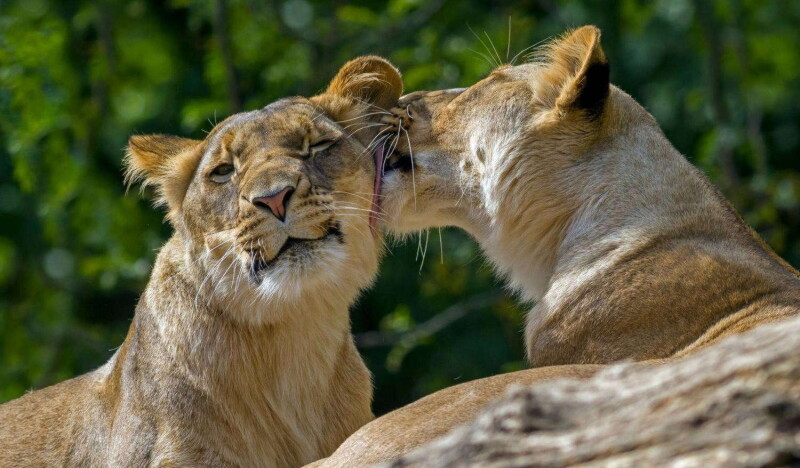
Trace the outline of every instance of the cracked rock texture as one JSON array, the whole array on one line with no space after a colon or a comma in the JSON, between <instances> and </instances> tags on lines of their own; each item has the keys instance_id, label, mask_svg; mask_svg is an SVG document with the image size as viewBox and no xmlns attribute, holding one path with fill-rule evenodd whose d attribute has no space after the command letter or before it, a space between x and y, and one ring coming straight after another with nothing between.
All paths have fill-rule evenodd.
<instances>
[{"instance_id":1,"label":"cracked rock texture","mask_svg":"<svg viewBox=\"0 0 800 468\"><path fill-rule=\"evenodd\" d=\"M800 467L800 317L784 322L764 325L747 333L733 337L684 359L659 365L628 364L614 365L587 381L559 380L528 388L517 388L487 408L471 423L432 443L381 467L497 467L607 467Z\"/></svg>"}]
</instances>

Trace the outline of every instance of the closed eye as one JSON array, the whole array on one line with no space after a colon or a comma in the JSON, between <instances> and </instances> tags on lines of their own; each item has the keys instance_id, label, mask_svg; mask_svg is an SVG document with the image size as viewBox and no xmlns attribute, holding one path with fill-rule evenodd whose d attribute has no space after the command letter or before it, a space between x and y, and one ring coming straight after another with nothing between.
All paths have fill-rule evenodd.
<instances>
[{"instance_id":1,"label":"closed eye","mask_svg":"<svg viewBox=\"0 0 800 468\"><path fill-rule=\"evenodd\" d=\"M318 152L320 152L328 149L337 143L339 141L336 139L326 139L318 142L314 144L309 147L310 152L312 155Z\"/></svg>"}]
</instances>

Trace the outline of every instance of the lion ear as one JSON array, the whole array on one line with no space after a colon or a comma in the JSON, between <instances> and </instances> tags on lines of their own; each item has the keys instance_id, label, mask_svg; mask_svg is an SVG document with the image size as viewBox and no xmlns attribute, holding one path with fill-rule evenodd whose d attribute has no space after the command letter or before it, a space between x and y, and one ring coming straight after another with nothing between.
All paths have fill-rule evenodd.
<instances>
[{"instance_id":1,"label":"lion ear","mask_svg":"<svg viewBox=\"0 0 800 468\"><path fill-rule=\"evenodd\" d=\"M397 68L388 61L380 57L374 56L362 56L347 62L338 72L329 85L325 94L358 100L382 109L387 109L395 105L403 91L403 84L401 75Z\"/></svg>"},{"instance_id":2,"label":"lion ear","mask_svg":"<svg viewBox=\"0 0 800 468\"><path fill-rule=\"evenodd\" d=\"M197 165L199 159L193 150L199 147L201 141L166 135L135 135L129 138L125 161L126 168L125 175L126 184L130 185L141 180L144 186L152 185L156 187L158 195L156 201L157 205L167 204L171 211L179 208Z\"/></svg>"},{"instance_id":3,"label":"lion ear","mask_svg":"<svg viewBox=\"0 0 800 468\"><path fill-rule=\"evenodd\" d=\"M610 70L608 62L600 43L601 31L593 26L584 26L569 33L547 46L543 57L546 63L544 74L540 78L545 96L548 90L557 93L551 96L553 106L560 112L582 111L591 118L601 115L608 97L610 88L609 74Z\"/></svg>"}]
</instances>

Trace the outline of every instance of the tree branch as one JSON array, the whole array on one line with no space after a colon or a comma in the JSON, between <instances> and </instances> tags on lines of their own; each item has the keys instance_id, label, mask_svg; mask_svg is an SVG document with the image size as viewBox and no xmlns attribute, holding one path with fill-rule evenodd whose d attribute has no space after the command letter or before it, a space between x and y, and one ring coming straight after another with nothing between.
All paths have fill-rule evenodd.
<instances>
[{"instance_id":1,"label":"tree branch","mask_svg":"<svg viewBox=\"0 0 800 468\"><path fill-rule=\"evenodd\" d=\"M501 295L494 291L490 291L472 296L465 300L451 306L424 322L404 333L388 333L377 331L373 331L357 334L355 338L357 347L362 348L381 347L415 343L423 339L433 335L475 310L484 309L496 303L501 299Z\"/></svg>"}]
</instances>

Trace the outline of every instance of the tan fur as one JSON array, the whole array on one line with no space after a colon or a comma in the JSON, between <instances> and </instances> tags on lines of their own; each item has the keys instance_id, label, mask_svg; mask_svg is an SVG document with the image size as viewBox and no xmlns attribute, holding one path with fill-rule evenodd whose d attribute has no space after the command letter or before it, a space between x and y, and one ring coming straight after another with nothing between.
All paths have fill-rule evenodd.
<instances>
[{"instance_id":1,"label":"tan fur","mask_svg":"<svg viewBox=\"0 0 800 468\"><path fill-rule=\"evenodd\" d=\"M581 379L590 377L604 367L599 365L570 365L539 368L498 375L463 383L437 392L381 417L363 427L340 446L332 456L307 466L318 468L353 468L366 466L393 459L449 432L456 426L470 422L489 401L502 395L513 385L530 385L559 378L572 378Z\"/></svg>"},{"instance_id":2,"label":"tan fur","mask_svg":"<svg viewBox=\"0 0 800 468\"><path fill-rule=\"evenodd\" d=\"M414 155L414 172L391 171L384 180L383 207L390 228L400 233L438 226L456 225L468 231L515 290L537 305L528 313L525 334L529 360L533 366L567 373L586 364L604 364L626 359L656 361L681 357L737 332L797 314L800 309L800 282L795 271L764 244L705 177L671 146L652 117L628 95L608 83L608 68L597 28L585 26L546 46L536 63L498 69L485 79L467 89L413 93L401 99L394 118L386 119L393 131L400 131L399 150ZM429 414L414 411L416 403L375 421L355 434L321 466L356 466L394 457L465 421L458 407L450 407L450 389L421 400L439 402L441 410ZM502 393L501 387L487 387L484 380L462 385L458 393L479 395L483 403ZM401 433L420 434L414 440L395 441ZM536 381L539 369L532 369L528 383Z\"/></svg>"},{"instance_id":3,"label":"tan fur","mask_svg":"<svg viewBox=\"0 0 800 468\"><path fill-rule=\"evenodd\" d=\"M163 136L131 137L128 156L129 178L142 178L157 188L159 200L167 205L174 234L162 248L124 343L106 365L88 374L27 395L0 406L0 467L97 467L122 466L295 467L329 454L351 433L371 419L371 378L353 344L347 308L375 276L381 247L368 225L370 201L361 194L372 190L375 167L364 146L374 132L353 137L344 125L368 125L367 117L339 125L342 116L367 114L372 94L398 98L402 89L386 87L387 79L399 84L396 70L381 59L368 56L349 63L322 96L281 100L259 111L236 114L217 126L203 142ZM285 186L294 187L283 222L251 201ZM223 163L236 167L229 180L213 179ZM309 240L287 250L280 250L288 238ZM337 140L327 149L314 152L317 141ZM364 94L352 95L349 80L356 80Z\"/></svg>"}]
</instances>

